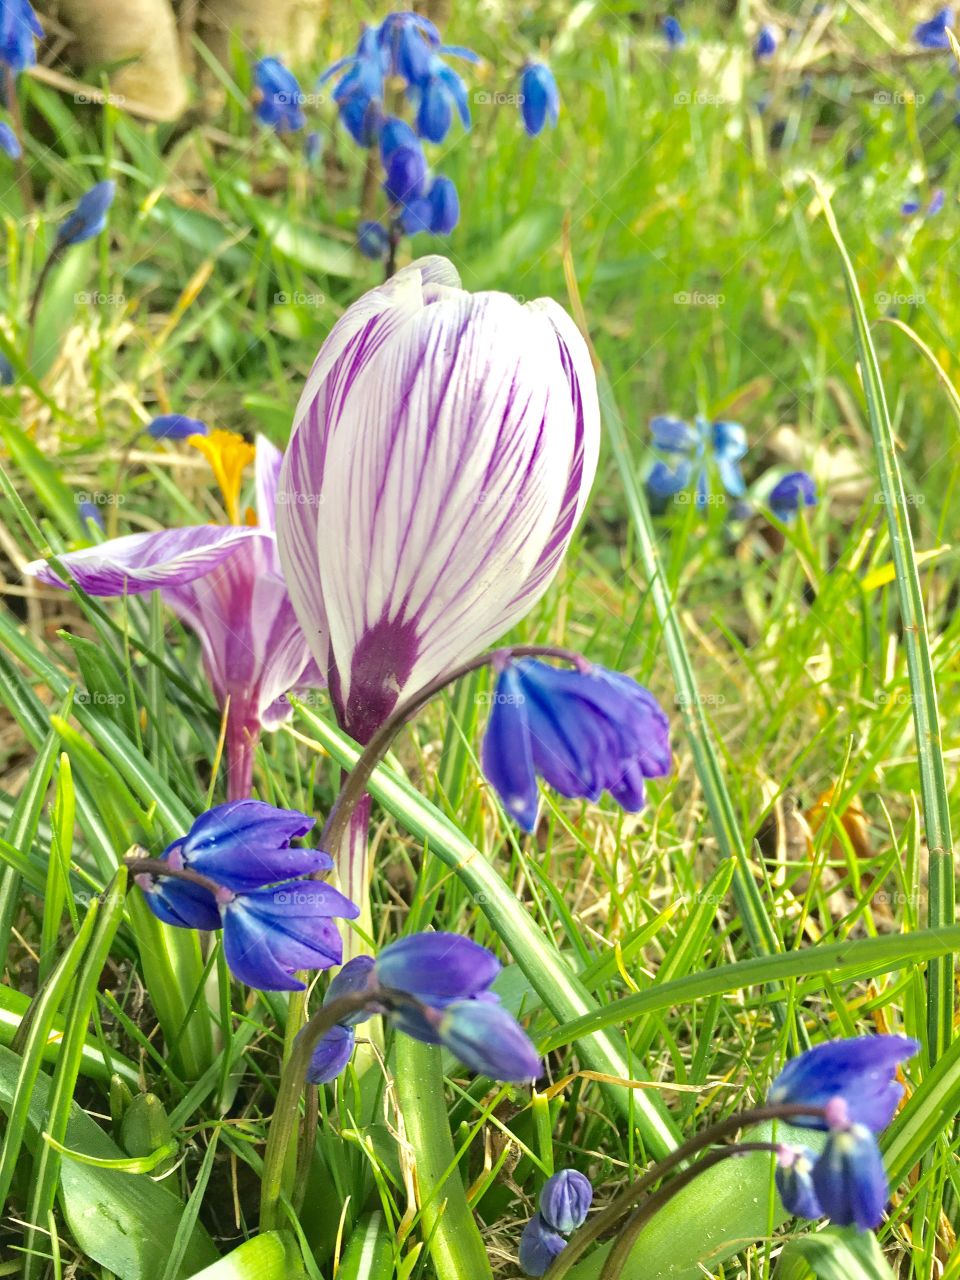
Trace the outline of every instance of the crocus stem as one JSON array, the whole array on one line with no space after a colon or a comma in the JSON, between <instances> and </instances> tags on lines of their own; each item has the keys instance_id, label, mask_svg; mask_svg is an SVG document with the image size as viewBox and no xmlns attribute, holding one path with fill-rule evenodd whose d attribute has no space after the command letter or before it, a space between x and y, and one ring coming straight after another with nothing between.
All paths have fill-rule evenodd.
<instances>
[{"instance_id":1,"label":"crocus stem","mask_svg":"<svg viewBox=\"0 0 960 1280\"><path fill-rule=\"evenodd\" d=\"M765 1142L749 1142L726 1147L710 1152L693 1165L683 1170L667 1184L651 1195L633 1215L619 1234L600 1274L600 1280L617 1280L621 1276L639 1235L643 1228L658 1211L683 1188L707 1170L726 1159L755 1152L776 1152L777 1144Z\"/></svg>"},{"instance_id":2,"label":"crocus stem","mask_svg":"<svg viewBox=\"0 0 960 1280\"><path fill-rule=\"evenodd\" d=\"M370 900L369 829L371 799L365 792L353 808L338 846L330 851L335 860L341 891L361 909L356 922L358 928L349 930L345 939L343 956L344 962L369 951L362 934L370 934L372 927L372 916Z\"/></svg>"},{"instance_id":3,"label":"crocus stem","mask_svg":"<svg viewBox=\"0 0 960 1280\"><path fill-rule=\"evenodd\" d=\"M345 995L322 1007L306 1024L294 1041L281 1073L273 1115L268 1131L261 1185L260 1231L275 1230L282 1226L281 1205L285 1180L284 1171L291 1163L296 1169L297 1137L299 1103L314 1048L322 1035L347 1017L365 1008L371 998L367 993Z\"/></svg>"},{"instance_id":4,"label":"crocus stem","mask_svg":"<svg viewBox=\"0 0 960 1280\"><path fill-rule=\"evenodd\" d=\"M556 1280L565 1275L589 1246L603 1234L614 1227L635 1206L646 1191L672 1170L696 1153L738 1132L745 1126L768 1120L789 1120L799 1118L824 1118L824 1109L796 1104L781 1104L761 1107L736 1113L691 1137L625 1189L600 1213L595 1216L572 1236L567 1248L558 1256L546 1274L546 1280Z\"/></svg>"},{"instance_id":5,"label":"crocus stem","mask_svg":"<svg viewBox=\"0 0 960 1280\"><path fill-rule=\"evenodd\" d=\"M258 737L248 724L237 718L231 712L226 734L227 794L228 802L249 798L252 788L254 756Z\"/></svg>"}]
</instances>

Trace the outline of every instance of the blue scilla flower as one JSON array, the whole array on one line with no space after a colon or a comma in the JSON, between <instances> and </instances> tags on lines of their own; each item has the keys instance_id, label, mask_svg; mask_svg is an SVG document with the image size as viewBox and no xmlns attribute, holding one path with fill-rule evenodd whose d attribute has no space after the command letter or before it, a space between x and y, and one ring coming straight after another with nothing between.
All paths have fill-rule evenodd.
<instances>
[{"instance_id":1,"label":"blue scilla flower","mask_svg":"<svg viewBox=\"0 0 960 1280\"><path fill-rule=\"evenodd\" d=\"M106 215L115 195L115 183L111 180L105 180L96 184L81 197L75 209L59 226L54 249L59 250L85 241L99 234L106 226Z\"/></svg>"},{"instance_id":2,"label":"blue scilla flower","mask_svg":"<svg viewBox=\"0 0 960 1280\"><path fill-rule=\"evenodd\" d=\"M951 8L945 7L936 12L930 19L920 22L915 28L913 34L914 41L923 48L932 49L949 49L950 45L947 32L953 25L953 14Z\"/></svg>"},{"instance_id":3,"label":"blue scilla flower","mask_svg":"<svg viewBox=\"0 0 960 1280\"><path fill-rule=\"evenodd\" d=\"M357 247L364 256L373 260L383 260L387 255L389 247L389 234L387 230L380 222L373 220L363 220L357 226Z\"/></svg>"},{"instance_id":4,"label":"blue scilla flower","mask_svg":"<svg viewBox=\"0 0 960 1280\"><path fill-rule=\"evenodd\" d=\"M864 1125L852 1124L832 1130L811 1172L816 1199L823 1214L839 1226L856 1225L861 1231L879 1227L889 1196L889 1186L880 1151L873 1133Z\"/></svg>"},{"instance_id":5,"label":"blue scilla flower","mask_svg":"<svg viewBox=\"0 0 960 1280\"><path fill-rule=\"evenodd\" d=\"M377 130L382 114L385 63L377 28L367 27L362 34L355 52L333 64L319 79L320 86L338 73L345 72L333 91L333 99L337 105L340 121L360 146L371 146L376 140Z\"/></svg>"},{"instance_id":6,"label":"blue scilla flower","mask_svg":"<svg viewBox=\"0 0 960 1280\"><path fill-rule=\"evenodd\" d=\"M377 30L377 41L387 73L402 78L410 84L419 84L430 75L431 52L440 46L441 36L434 23L422 15L407 11L400 11L388 15Z\"/></svg>"},{"instance_id":7,"label":"blue scilla flower","mask_svg":"<svg viewBox=\"0 0 960 1280\"><path fill-rule=\"evenodd\" d=\"M742 498L746 487L739 465L747 450L746 434L741 424L725 420L710 422L698 416L693 426L682 420L668 415L661 415L652 419L650 425L654 446L671 457L671 466L661 462L655 463L646 481L652 504L656 509L663 510L668 500L675 495L688 489L692 480L696 477L696 502L700 507L708 503L710 488L709 470L716 469L725 492L734 498Z\"/></svg>"},{"instance_id":8,"label":"blue scilla flower","mask_svg":"<svg viewBox=\"0 0 960 1280\"><path fill-rule=\"evenodd\" d=\"M555 126L559 118L560 98L556 80L550 68L541 62L529 61L523 68L520 83L520 104L522 121L527 134L532 137L539 135L548 120Z\"/></svg>"},{"instance_id":9,"label":"blue scilla flower","mask_svg":"<svg viewBox=\"0 0 960 1280\"><path fill-rule=\"evenodd\" d=\"M795 1104L824 1108L833 1103L835 1113L842 1102L847 1109L841 1120L878 1132L890 1124L904 1090L895 1078L898 1065L919 1051L918 1041L897 1035L875 1035L832 1041L814 1047L789 1061L771 1085L767 1100L771 1104ZM830 1130L832 1118L802 1117L790 1120L796 1125L822 1130Z\"/></svg>"},{"instance_id":10,"label":"blue scilla flower","mask_svg":"<svg viewBox=\"0 0 960 1280\"><path fill-rule=\"evenodd\" d=\"M639 811L645 803L645 779L667 775L670 769L669 722L653 695L628 676L594 665L582 670L559 669L529 658L506 664L499 675L482 751L483 770L509 814L527 832L535 830L538 808L537 775L564 796L597 801L606 790L625 811Z\"/></svg>"},{"instance_id":11,"label":"blue scilla flower","mask_svg":"<svg viewBox=\"0 0 960 1280\"><path fill-rule=\"evenodd\" d=\"M10 125L5 122L0 121L0 147L11 159L18 159L22 154L22 147L16 134Z\"/></svg>"},{"instance_id":12,"label":"blue scilla flower","mask_svg":"<svg viewBox=\"0 0 960 1280\"><path fill-rule=\"evenodd\" d=\"M303 990L296 971L327 968L341 960L342 944L334 918L356 918L360 909L331 886L302 876L331 870L334 862L325 852L292 847L290 842L310 830L315 820L297 811L279 809L252 799L219 805L198 817L187 834L170 844L160 858L173 874L137 874L136 879L153 914L172 926L204 930L223 929L224 956L235 977L259 990ZM177 872L202 877L202 883L178 877Z\"/></svg>"},{"instance_id":13,"label":"blue scilla flower","mask_svg":"<svg viewBox=\"0 0 960 1280\"><path fill-rule=\"evenodd\" d=\"M254 66L254 80L261 96L255 107L254 114L259 122L281 134L298 131L305 126L305 117L302 109L303 95L298 80L290 70L276 57L263 57Z\"/></svg>"},{"instance_id":14,"label":"blue scilla flower","mask_svg":"<svg viewBox=\"0 0 960 1280\"><path fill-rule=\"evenodd\" d=\"M782 521L786 522L792 519L802 507L813 507L818 503L815 483L812 477L805 471L797 471L789 473L781 478L770 492L768 499L768 505L775 516Z\"/></svg>"},{"instance_id":15,"label":"blue scilla flower","mask_svg":"<svg viewBox=\"0 0 960 1280\"><path fill-rule=\"evenodd\" d=\"M808 1148L782 1145L777 1150L776 1186L785 1207L794 1216L815 1220L826 1215L817 1197L812 1175L818 1156Z\"/></svg>"},{"instance_id":16,"label":"blue scilla flower","mask_svg":"<svg viewBox=\"0 0 960 1280\"><path fill-rule=\"evenodd\" d=\"M393 153L401 147L420 149L421 144L412 127L404 120L395 116L387 116L382 119L378 131L378 137L380 153L383 164L387 166Z\"/></svg>"},{"instance_id":17,"label":"blue scilla flower","mask_svg":"<svg viewBox=\"0 0 960 1280\"><path fill-rule=\"evenodd\" d=\"M415 146L403 145L397 146L390 154L385 167L386 173L383 187L392 204L403 206L425 195L428 173L427 161L419 144Z\"/></svg>"},{"instance_id":18,"label":"blue scilla flower","mask_svg":"<svg viewBox=\"0 0 960 1280\"><path fill-rule=\"evenodd\" d=\"M662 31L667 43L670 48L676 48L684 44L686 39L685 34L679 21L674 15L667 15L662 22Z\"/></svg>"},{"instance_id":19,"label":"blue scilla flower","mask_svg":"<svg viewBox=\"0 0 960 1280\"><path fill-rule=\"evenodd\" d=\"M912 199L904 202L901 207L901 214L906 217L911 217L920 214L924 217L933 217L942 211L945 203L945 193L943 189L937 189L933 192L925 210L920 200Z\"/></svg>"},{"instance_id":20,"label":"blue scilla flower","mask_svg":"<svg viewBox=\"0 0 960 1280\"><path fill-rule=\"evenodd\" d=\"M36 63L35 40L43 37L43 29L28 0L0 0L0 59L15 75Z\"/></svg>"},{"instance_id":21,"label":"blue scilla flower","mask_svg":"<svg viewBox=\"0 0 960 1280\"><path fill-rule=\"evenodd\" d=\"M536 1078L541 1072L540 1058L523 1030L489 989L501 966L494 955L471 940L450 933L421 933L404 938L383 949L376 959L361 956L349 961L331 982L324 1004L347 994L368 994L370 1005L323 1036L314 1051L308 1078L317 1084L331 1080L344 1069L353 1047L354 1027L375 1012L383 1014L397 1029L423 1042L447 1047L466 1067L498 1080L519 1082Z\"/></svg>"},{"instance_id":22,"label":"blue scilla flower","mask_svg":"<svg viewBox=\"0 0 960 1280\"><path fill-rule=\"evenodd\" d=\"M146 435L158 440L184 440L193 435L207 435L209 431L207 424L201 420L193 418L180 414L157 415L145 428Z\"/></svg>"},{"instance_id":23,"label":"blue scilla flower","mask_svg":"<svg viewBox=\"0 0 960 1280\"><path fill-rule=\"evenodd\" d=\"M566 1248L567 1240L545 1222L540 1212L536 1212L528 1221L521 1235L518 1254L519 1264L525 1275L533 1277L543 1276L557 1256Z\"/></svg>"},{"instance_id":24,"label":"blue scilla flower","mask_svg":"<svg viewBox=\"0 0 960 1280\"><path fill-rule=\"evenodd\" d=\"M753 55L756 61L763 61L772 57L776 51L778 42L775 32L769 25L765 25L760 28L753 46Z\"/></svg>"},{"instance_id":25,"label":"blue scilla flower","mask_svg":"<svg viewBox=\"0 0 960 1280\"><path fill-rule=\"evenodd\" d=\"M567 1235L579 1228L585 1220L593 1198L593 1188L589 1179L577 1170L568 1169L557 1172L549 1178L542 1188L539 1200L539 1211L546 1224L562 1234Z\"/></svg>"},{"instance_id":26,"label":"blue scilla flower","mask_svg":"<svg viewBox=\"0 0 960 1280\"><path fill-rule=\"evenodd\" d=\"M422 231L440 235L449 234L457 224L459 217L459 201L455 186L449 178L441 176L434 179L423 195L406 202L400 216L400 222L405 234L412 235Z\"/></svg>"},{"instance_id":27,"label":"blue scilla flower","mask_svg":"<svg viewBox=\"0 0 960 1280\"><path fill-rule=\"evenodd\" d=\"M465 83L455 71L444 63L438 54L432 54L429 63L429 72L417 85L419 100L416 117L417 133L433 143L440 143L445 139L450 129L455 107L464 129L469 129L471 123ZM462 57L470 51L460 51ZM469 55L476 60L476 55Z\"/></svg>"}]
</instances>

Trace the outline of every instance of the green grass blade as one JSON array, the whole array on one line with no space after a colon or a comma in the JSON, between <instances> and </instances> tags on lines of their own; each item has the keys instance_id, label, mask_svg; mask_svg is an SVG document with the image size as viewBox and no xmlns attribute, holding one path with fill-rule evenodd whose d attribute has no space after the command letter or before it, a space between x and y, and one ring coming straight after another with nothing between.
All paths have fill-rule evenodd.
<instances>
[{"instance_id":1,"label":"green grass blade","mask_svg":"<svg viewBox=\"0 0 960 1280\"><path fill-rule=\"evenodd\" d=\"M926 625L925 608L908 515L909 508L896 453L896 444L870 328L852 264L826 191L814 176L814 182L828 226L840 256L854 324L866 400L891 543L903 629L920 774L920 787L929 856L928 926L933 930L955 920L955 878L950 815L935 682ZM954 959L948 953L930 964L927 977L927 1048L931 1061L936 1061L952 1040L954 1005Z\"/></svg>"}]
</instances>

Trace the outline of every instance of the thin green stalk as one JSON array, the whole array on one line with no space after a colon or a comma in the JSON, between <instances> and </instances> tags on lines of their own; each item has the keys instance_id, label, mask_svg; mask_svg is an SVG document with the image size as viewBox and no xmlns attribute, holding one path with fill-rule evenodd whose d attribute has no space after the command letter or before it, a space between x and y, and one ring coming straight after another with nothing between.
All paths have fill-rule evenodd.
<instances>
[{"instance_id":1,"label":"thin green stalk","mask_svg":"<svg viewBox=\"0 0 960 1280\"><path fill-rule=\"evenodd\" d=\"M909 678L920 775L920 788L929 857L928 926L932 930L955 922L955 873L947 784L943 756L936 686L927 632L924 601L909 522L909 508L896 453L896 443L890 419L876 353L854 269L825 189L815 175L810 175L839 254L854 322L864 390L891 544ZM927 974L927 1052L934 1063L949 1045L953 1036L955 963L951 954L929 963Z\"/></svg>"}]
</instances>

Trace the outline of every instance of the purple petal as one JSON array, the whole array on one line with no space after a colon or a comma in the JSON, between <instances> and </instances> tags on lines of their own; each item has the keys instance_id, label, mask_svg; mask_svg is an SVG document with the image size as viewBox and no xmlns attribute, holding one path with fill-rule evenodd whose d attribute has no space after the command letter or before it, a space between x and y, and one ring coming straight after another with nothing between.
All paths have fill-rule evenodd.
<instances>
[{"instance_id":1,"label":"purple petal","mask_svg":"<svg viewBox=\"0 0 960 1280\"><path fill-rule=\"evenodd\" d=\"M522 1270L527 1276L539 1277L544 1275L554 1260L566 1247L567 1242L560 1234L548 1227L539 1212L528 1221L520 1237L518 1261Z\"/></svg>"},{"instance_id":2,"label":"purple petal","mask_svg":"<svg viewBox=\"0 0 960 1280\"><path fill-rule=\"evenodd\" d=\"M200 815L178 847L185 864L229 889L242 892L314 872L332 870L333 859L323 851L289 847L290 840L303 835L315 825L315 820L297 811L280 809L253 799L246 799L217 806Z\"/></svg>"},{"instance_id":3,"label":"purple petal","mask_svg":"<svg viewBox=\"0 0 960 1280\"><path fill-rule=\"evenodd\" d=\"M330 1082L340 1075L349 1063L355 1044L355 1033L353 1028L338 1024L322 1036L313 1052L307 1074L307 1080L314 1084L322 1084Z\"/></svg>"},{"instance_id":4,"label":"purple petal","mask_svg":"<svg viewBox=\"0 0 960 1280\"><path fill-rule=\"evenodd\" d=\"M241 544L264 537L254 528L208 526L204 525L142 534L133 534L110 540L97 546L62 555L58 558L85 592L97 596L135 594L190 582L209 573L235 553ZM49 585L64 587L68 586L45 560L36 560L26 566L24 572Z\"/></svg>"},{"instance_id":5,"label":"purple petal","mask_svg":"<svg viewBox=\"0 0 960 1280\"><path fill-rule=\"evenodd\" d=\"M304 987L294 975L300 969L323 969L340 962L342 946L339 930L330 917L355 918L360 910L331 886L315 881L292 881L287 884L237 895L223 910L225 955L232 972L242 981L261 990L298 990Z\"/></svg>"},{"instance_id":6,"label":"purple petal","mask_svg":"<svg viewBox=\"0 0 960 1280\"><path fill-rule=\"evenodd\" d=\"M518 1022L501 1005L475 1000L457 1001L445 1008L439 1030L441 1041L469 1069L498 1081L522 1083L534 1080L542 1073L542 1063L532 1043Z\"/></svg>"},{"instance_id":7,"label":"purple petal","mask_svg":"<svg viewBox=\"0 0 960 1280\"><path fill-rule=\"evenodd\" d=\"M469 998L489 988L500 970L500 963L490 951L468 938L452 933L436 932L410 935L389 945L380 952L374 966L377 982L384 988L404 992L431 1006L442 1006L454 1000Z\"/></svg>"},{"instance_id":8,"label":"purple petal","mask_svg":"<svg viewBox=\"0 0 960 1280\"><path fill-rule=\"evenodd\" d=\"M904 1090L894 1077L898 1064L916 1054L920 1047L917 1041L896 1035L873 1035L828 1042L814 1047L789 1061L772 1084L768 1097L770 1104L793 1103L821 1108L836 1097L846 1102L851 1122L878 1132L890 1123ZM798 1118L791 1122L804 1127L827 1129L827 1121L816 1118Z\"/></svg>"},{"instance_id":9,"label":"purple petal","mask_svg":"<svg viewBox=\"0 0 960 1280\"><path fill-rule=\"evenodd\" d=\"M516 669L511 664L501 673L495 689L493 706L484 736L482 750L482 767L485 776L497 792L505 809L524 830L531 833L535 829L539 800L528 717L524 707L524 696Z\"/></svg>"}]
</instances>

